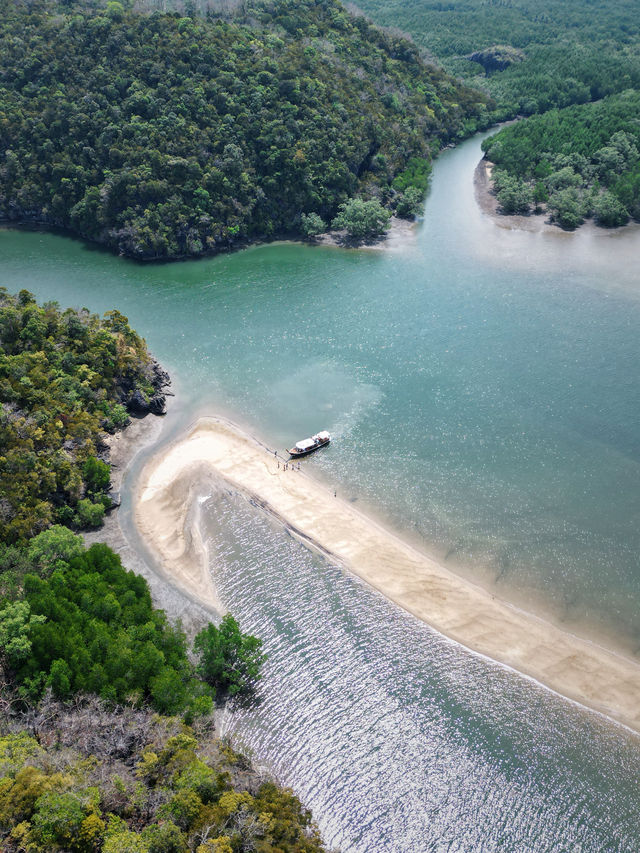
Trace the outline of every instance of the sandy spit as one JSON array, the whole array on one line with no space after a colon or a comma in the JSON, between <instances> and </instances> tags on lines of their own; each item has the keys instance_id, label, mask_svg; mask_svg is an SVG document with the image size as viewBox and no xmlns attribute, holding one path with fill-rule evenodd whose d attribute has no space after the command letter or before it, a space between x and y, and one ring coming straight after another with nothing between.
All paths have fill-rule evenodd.
<instances>
[{"instance_id":1,"label":"sandy spit","mask_svg":"<svg viewBox=\"0 0 640 853\"><path fill-rule=\"evenodd\" d=\"M596 225L593 219L588 219L574 232L564 230L550 220L548 212L544 211L538 214L532 213L528 215L508 215L500 213L497 199L492 190L492 171L495 165L491 162L482 158L475 169L473 181L476 200L483 213L491 218L496 225L504 229L526 231L533 233L548 233L563 236L580 233L590 232L601 237L617 236L627 232L637 232L640 228L640 224L630 220L626 225L614 228L603 228Z\"/></svg>"},{"instance_id":2,"label":"sandy spit","mask_svg":"<svg viewBox=\"0 0 640 853\"><path fill-rule=\"evenodd\" d=\"M509 215L501 214L498 209L498 202L492 191L492 182L491 175L494 164L487 160L482 159L476 168L474 175L474 189L477 202L482 211L493 219L494 223L500 227L511 230L515 229L533 232L553 232L564 233L560 228L549 221L546 213L526 215Z\"/></svg>"},{"instance_id":3,"label":"sandy spit","mask_svg":"<svg viewBox=\"0 0 640 853\"><path fill-rule=\"evenodd\" d=\"M198 421L182 439L165 449L148 463L141 476L135 503L135 522L145 542L155 551L164 571L180 588L210 604L217 597L200 550L191 542L190 499L195 484L210 476L220 477L286 526L300 540L361 577L387 597L453 640L535 679L556 692L640 732L640 664L562 630L499 599L453 573L372 520L301 469L284 470L272 452L225 420L209 418Z\"/></svg>"}]
</instances>

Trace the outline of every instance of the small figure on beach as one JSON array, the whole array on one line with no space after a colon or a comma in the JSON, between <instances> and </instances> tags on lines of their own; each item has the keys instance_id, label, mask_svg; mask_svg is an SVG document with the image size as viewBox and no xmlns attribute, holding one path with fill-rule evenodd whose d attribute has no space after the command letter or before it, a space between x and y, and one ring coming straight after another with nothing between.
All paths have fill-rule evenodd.
<instances>
[{"instance_id":1,"label":"small figure on beach","mask_svg":"<svg viewBox=\"0 0 640 853\"><path fill-rule=\"evenodd\" d=\"M334 497L337 497L337 492L334 488Z\"/></svg>"}]
</instances>

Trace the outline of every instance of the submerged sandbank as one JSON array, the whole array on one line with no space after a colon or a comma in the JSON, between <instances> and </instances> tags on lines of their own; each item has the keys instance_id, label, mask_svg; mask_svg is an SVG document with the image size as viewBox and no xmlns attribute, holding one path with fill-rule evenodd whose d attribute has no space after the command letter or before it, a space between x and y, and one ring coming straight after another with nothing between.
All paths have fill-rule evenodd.
<instances>
[{"instance_id":1,"label":"submerged sandbank","mask_svg":"<svg viewBox=\"0 0 640 853\"><path fill-rule=\"evenodd\" d=\"M209 476L221 477L278 520L305 543L356 574L406 610L461 644L531 677L559 693L640 732L640 664L562 630L499 599L453 573L338 497L329 489L296 467L287 469L264 446L229 423L213 418L199 420L189 433L151 460L143 471L135 504L135 523L150 549L154 550L164 571L184 590L210 604L217 601L201 542L194 541L192 518L200 485Z\"/></svg>"}]
</instances>

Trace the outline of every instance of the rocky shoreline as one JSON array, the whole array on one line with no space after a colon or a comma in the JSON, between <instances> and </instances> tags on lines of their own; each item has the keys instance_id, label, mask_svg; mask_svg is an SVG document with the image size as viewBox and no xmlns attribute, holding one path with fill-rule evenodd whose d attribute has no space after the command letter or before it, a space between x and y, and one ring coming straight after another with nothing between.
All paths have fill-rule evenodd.
<instances>
[{"instance_id":1,"label":"rocky shoreline","mask_svg":"<svg viewBox=\"0 0 640 853\"><path fill-rule=\"evenodd\" d=\"M133 416L142 417L150 413L156 415L163 415L166 411L166 396L172 393L167 390L172 383L169 375L153 357L149 365L149 374L148 379L154 393L150 396L145 395L140 389L136 389L124 379L118 385L117 391L121 402Z\"/></svg>"}]
</instances>

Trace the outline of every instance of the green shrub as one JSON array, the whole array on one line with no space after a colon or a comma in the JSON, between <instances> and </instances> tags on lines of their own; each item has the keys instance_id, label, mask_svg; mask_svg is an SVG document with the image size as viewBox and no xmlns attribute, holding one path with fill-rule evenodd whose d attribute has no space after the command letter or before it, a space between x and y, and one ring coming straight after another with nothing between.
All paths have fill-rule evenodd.
<instances>
[{"instance_id":1,"label":"green shrub","mask_svg":"<svg viewBox=\"0 0 640 853\"><path fill-rule=\"evenodd\" d=\"M267 656L261 652L262 641L250 635L242 634L236 621L230 613L223 617L219 629L211 623L197 635L194 642L194 649L200 656L198 672L205 681L216 688L231 695L248 691L256 680L260 678L260 670Z\"/></svg>"},{"instance_id":2,"label":"green shrub","mask_svg":"<svg viewBox=\"0 0 640 853\"><path fill-rule=\"evenodd\" d=\"M621 226L627 223L629 219L629 215L626 208L614 194L608 191L604 191L595 201L593 211L597 223L605 227L616 227Z\"/></svg>"},{"instance_id":3,"label":"green shrub","mask_svg":"<svg viewBox=\"0 0 640 853\"><path fill-rule=\"evenodd\" d=\"M303 213L301 217L301 229L303 234L308 238L313 238L318 236L326 230L326 225L323 219L318 214L314 213L305 214Z\"/></svg>"},{"instance_id":4,"label":"green shrub","mask_svg":"<svg viewBox=\"0 0 640 853\"><path fill-rule=\"evenodd\" d=\"M107 489L110 484L110 469L108 465L95 457L88 457L83 466L83 475L87 488L90 493L101 492Z\"/></svg>"},{"instance_id":5,"label":"green shrub","mask_svg":"<svg viewBox=\"0 0 640 853\"><path fill-rule=\"evenodd\" d=\"M102 523L105 512L105 508L102 502L95 503L88 499L83 499L78 502L75 520L76 524L81 528L89 527L92 528L99 527Z\"/></svg>"},{"instance_id":6,"label":"green shrub","mask_svg":"<svg viewBox=\"0 0 640 853\"><path fill-rule=\"evenodd\" d=\"M402 218L411 218L419 215L423 212L424 201L423 192L417 187L410 185L400 197L396 209L396 215Z\"/></svg>"},{"instance_id":7,"label":"green shrub","mask_svg":"<svg viewBox=\"0 0 640 853\"><path fill-rule=\"evenodd\" d=\"M339 208L339 212L332 222L332 229L345 230L349 236L355 239L373 238L381 235L388 229L391 213L382 206L379 201L372 199L368 201L361 199L352 199L341 204Z\"/></svg>"}]
</instances>

